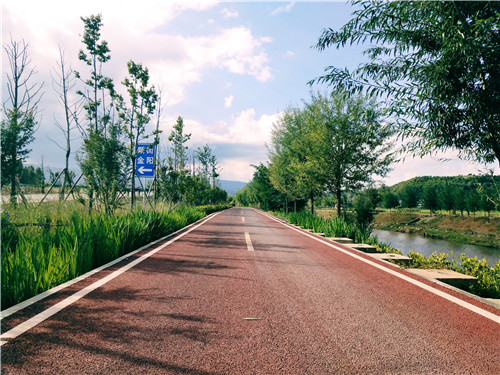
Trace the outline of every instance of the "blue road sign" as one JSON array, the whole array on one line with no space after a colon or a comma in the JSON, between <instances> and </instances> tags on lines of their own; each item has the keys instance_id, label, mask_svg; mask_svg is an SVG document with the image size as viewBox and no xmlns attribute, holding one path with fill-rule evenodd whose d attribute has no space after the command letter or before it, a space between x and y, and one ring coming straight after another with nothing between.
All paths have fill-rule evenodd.
<instances>
[{"instance_id":1,"label":"blue road sign","mask_svg":"<svg viewBox=\"0 0 500 375\"><path fill-rule=\"evenodd\" d=\"M136 153L136 173L138 177L153 178L154 176L154 166L155 146L152 144L137 144Z\"/></svg>"}]
</instances>

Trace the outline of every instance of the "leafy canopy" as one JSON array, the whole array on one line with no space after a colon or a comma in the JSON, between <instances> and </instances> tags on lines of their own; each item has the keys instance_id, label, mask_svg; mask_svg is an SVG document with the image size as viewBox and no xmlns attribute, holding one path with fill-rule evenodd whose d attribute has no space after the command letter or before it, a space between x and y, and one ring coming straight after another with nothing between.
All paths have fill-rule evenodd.
<instances>
[{"instance_id":1,"label":"leafy canopy","mask_svg":"<svg viewBox=\"0 0 500 375\"><path fill-rule=\"evenodd\" d=\"M392 116L398 119L400 138L406 142L405 149L420 156L439 150L454 148L459 150L461 158L483 162L500 161L500 2L478 1L471 2L431 1L352 1L356 7L352 19L339 30L325 29L315 47L321 51L333 46L338 49L352 44L367 43L371 44L364 52L370 62L360 64L354 71L333 66L325 68L326 74L310 82L328 83L335 88L344 87L352 93L363 91L386 99Z\"/></svg>"}]
</instances>

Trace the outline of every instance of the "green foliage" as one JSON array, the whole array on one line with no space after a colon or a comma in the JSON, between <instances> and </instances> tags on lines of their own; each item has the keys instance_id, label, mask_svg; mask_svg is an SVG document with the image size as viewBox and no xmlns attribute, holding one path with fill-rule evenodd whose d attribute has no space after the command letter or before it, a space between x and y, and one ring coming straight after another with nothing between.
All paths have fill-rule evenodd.
<instances>
[{"instance_id":1,"label":"green foliage","mask_svg":"<svg viewBox=\"0 0 500 375\"><path fill-rule=\"evenodd\" d=\"M500 197L497 187L500 185L500 176L496 176L488 174L478 176L474 175L445 177L432 177L428 176L416 177L406 181L401 182L389 188L384 187L379 190L383 198L383 204L385 208L391 208L386 205L384 196L393 195L397 198L393 201L400 200L402 207L411 209L421 206L434 212L438 210L454 211L463 213L465 211L473 214L481 209L488 213L498 208L496 202Z\"/></svg>"},{"instance_id":2,"label":"green foliage","mask_svg":"<svg viewBox=\"0 0 500 375\"><path fill-rule=\"evenodd\" d=\"M244 188L237 192L236 199L237 205L256 207L260 208L266 211L273 210L279 210L285 202L283 194L274 187L271 182L268 167L262 164L252 166L256 169L255 170L252 181L246 185Z\"/></svg>"},{"instance_id":3,"label":"green foliage","mask_svg":"<svg viewBox=\"0 0 500 375\"><path fill-rule=\"evenodd\" d=\"M389 190L387 190L383 192L382 197L382 201L383 207L390 210L399 206L399 200L397 195L393 193Z\"/></svg>"},{"instance_id":4,"label":"green foliage","mask_svg":"<svg viewBox=\"0 0 500 375\"><path fill-rule=\"evenodd\" d=\"M416 252L412 251L407 255L412 259L412 268L442 269L448 269L472 276L477 278L477 283L472 285L468 291L479 296L487 298L500 298L500 261L492 268L485 259L480 260L476 257L472 258L468 257L464 254L460 254L460 264L454 259L450 261L450 254L453 259L453 251L451 254L445 253L433 253L428 257Z\"/></svg>"},{"instance_id":5,"label":"green foliage","mask_svg":"<svg viewBox=\"0 0 500 375\"><path fill-rule=\"evenodd\" d=\"M370 195L365 191L354 196L353 203L353 207L355 215L356 222L358 227L371 232L371 225L374 219L374 215L375 203Z\"/></svg>"},{"instance_id":6,"label":"green foliage","mask_svg":"<svg viewBox=\"0 0 500 375\"><path fill-rule=\"evenodd\" d=\"M423 207L430 210L431 213L433 213L441 207L441 205L439 201L438 191L436 187L430 184L426 184L423 190L423 197L422 199Z\"/></svg>"},{"instance_id":7,"label":"green foliage","mask_svg":"<svg viewBox=\"0 0 500 375\"><path fill-rule=\"evenodd\" d=\"M202 211L206 214L204 215L208 215L212 213L228 209L232 207L232 205L228 204L218 204L214 205L208 205L198 206L195 208Z\"/></svg>"},{"instance_id":8,"label":"green foliage","mask_svg":"<svg viewBox=\"0 0 500 375\"><path fill-rule=\"evenodd\" d=\"M217 177L219 176L218 169L219 169L217 159L212 150L208 144L207 144L202 147L204 148L198 147L196 150L196 156L198 160L201 165L198 169L198 174L201 178L205 180L207 185L212 186L214 189L217 185Z\"/></svg>"},{"instance_id":9,"label":"green foliage","mask_svg":"<svg viewBox=\"0 0 500 375\"><path fill-rule=\"evenodd\" d=\"M433 252L428 258L421 254L410 250L410 253L408 253L408 257L412 258L412 267L417 268L425 268L429 269L433 268L442 269L454 269L458 266L456 260L449 261L450 254L446 253L439 253ZM454 253L451 253L452 258Z\"/></svg>"},{"instance_id":10,"label":"green foliage","mask_svg":"<svg viewBox=\"0 0 500 375\"><path fill-rule=\"evenodd\" d=\"M206 212L219 210L228 206L196 208L182 206L169 213L138 210L125 215L115 216L101 214L90 216L75 211L64 225L51 228L17 228L10 221L6 213L2 213L2 275L1 284L2 308L6 308L89 271L131 251L177 230L205 216Z\"/></svg>"},{"instance_id":11,"label":"green foliage","mask_svg":"<svg viewBox=\"0 0 500 375\"><path fill-rule=\"evenodd\" d=\"M153 114L158 97L153 86L148 88L150 78L148 69L141 64L137 64L131 59L127 64L129 76L122 83L127 89L130 104L128 109L121 97L119 106L120 110L119 116L124 122L123 129L129 141L129 146L127 152L128 159L131 167L130 179L131 193L130 207L133 211L135 200L135 181L136 159L137 153L136 149L137 145L142 139L147 138L145 135L145 126L149 123L151 114Z\"/></svg>"},{"instance_id":12,"label":"green foliage","mask_svg":"<svg viewBox=\"0 0 500 375\"><path fill-rule=\"evenodd\" d=\"M174 126L172 131L168 138L168 140L172 142L173 146L173 158L169 158L169 163L175 171L181 172L185 169L187 162L187 153L186 155L187 146L184 145L190 138L192 134L184 134L184 123L182 117L179 116L175 125Z\"/></svg>"},{"instance_id":13,"label":"green foliage","mask_svg":"<svg viewBox=\"0 0 500 375\"><path fill-rule=\"evenodd\" d=\"M39 167L34 168L34 167L30 165L31 166L23 166L20 176L19 180L20 184L23 184L35 186L39 186L44 182L44 178L42 169Z\"/></svg>"},{"instance_id":14,"label":"green foliage","mask_svg":"<svg viewBox=\"0 0 500 375\"><path fill-rule=\"evenodd\" d=\"M310 102L305 104L304 110L296 108L288 110L275 125L271 146L269 151L271 180L278 189L289 197L298 197L310 194L312 198L317 194L329 191L337 198L337 213L341 216L342 192L348 190L358 190L370 183L374 175L385 175L393 159L389 152L392 146L388 139L392 133L391 127L382 123L382 113L378 108L376 102L362 95L348 97L345 91L337 89L328 97L313 95Z\"/></svg>"},{"instance_id":15,"label":"green foliage","mask_svg":"<svg viewBox=\"0 0 500 375\"><path fill-rule=\"evenodd\" d=\"M500 161L500 72L498 68L500 57L500 3L493 1L391 1L384 2L364 0L352 2L355 7L352 19L339 30L325 29L318 41L317 48L323 50L331 46L338 48L365 42L371 44L364 52L370 61L361 64L353 71L339 67L327 67L328 73L315 81L330 83L335 88L347 88L350 93L367 92L372 95L383 96L390 112L399 122L399 133L403 141L407 141L406 148L415 154L424 155L439 149L455 148L460 150L462 157L483 162Z\"/></svg>"},{"instance_id":16,"label":"green foliage","mask_svg":"<svg viewBox=\"0 0 500 375\"><path fill-rule=\"evenodd\" d=\"M81 168L82 172L86 177L86 183L91 189L95 195L97 207L109 214L113 213L120 204L120 200L126 189L127 175L124 166L127 156L126 150L124 145L120 139L121 130L118 125L114 124L109 126L107 135L102 131L94 132L91 128L88 136L83 142L84 151L83 156L77 158Z\"/></svg>"},{"instance_id":17,"label":"green foliage","mask_svg":"<svg viewBox=\"0 0 500 375\"><path fill-rule=\"evenodd\" d=\"M350 238L357 243L366 243L369 239L370 233L368 228L362 228L352 223L350 223L341 217L335 217L331 219L324 219L310 213L302 211L302 212L283 214L285 213L276 213L276 215L284 217L292 224L298 225L304 227L304 228L313 230L314 232L323 233L328 237L345 237Z\"/></svg>"},{"instance_id":18,"label":"green foliage","mask_svg":"<svg viewBox=\"0 0 500 375\"><path fill-rule=\"evenodd\" d=\"M106 41L101 41L100 30L102 26L102 15L92 16L82 19L84 26L83 42L87 51L80 50L78 58L90 67L90 78L84 80L79 72L75 72L76 77L82 80L88 89L76 91L83 98L83 107L86 113L87 127L83 142L82 155L76 155L89 190L89 212L94 207L94 195L98 203L97 207L108 213L112 213L119 204L120 198L126 186L126 150L121 138L123 134L121 126L114 121L114 112L124 100L116 93L112 79L102 74L102 64L110 60L110 50Z\"/></svg>"},{"instance_id":19,"label":"green foliage","mask_svg":"<svg viewBox=\"0 0 500 375\"><path fill-rule=\"evenodd\" d=\"M477 257L469 258L462 254L460 257L462 273L478 278L478 284L472 287L471 292L487 298L500 298L500 261L493 267L489 266L485 259L479 261Z\"/></svg>"}]
</instances>

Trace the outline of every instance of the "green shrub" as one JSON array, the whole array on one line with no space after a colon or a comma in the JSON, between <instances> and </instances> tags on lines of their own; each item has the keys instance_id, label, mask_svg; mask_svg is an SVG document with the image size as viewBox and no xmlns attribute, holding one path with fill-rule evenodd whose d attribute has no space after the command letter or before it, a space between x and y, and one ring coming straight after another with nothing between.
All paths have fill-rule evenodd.
<instances>
[{"instance_id":1,"label":"green shrub","mask_svg":"<svg viewBox=\"0 0 500 375\"><path fill-rule=\"evenodd\" d=\"M483 297L490 298L500 298L500 261L493 267L489 266L485 258L479 261L477 257L469 258L463 254L460 256L461 264L461 269L463 273L478 278L477 285L472 286L470 291Z\"/></svg>"}]
</instances>

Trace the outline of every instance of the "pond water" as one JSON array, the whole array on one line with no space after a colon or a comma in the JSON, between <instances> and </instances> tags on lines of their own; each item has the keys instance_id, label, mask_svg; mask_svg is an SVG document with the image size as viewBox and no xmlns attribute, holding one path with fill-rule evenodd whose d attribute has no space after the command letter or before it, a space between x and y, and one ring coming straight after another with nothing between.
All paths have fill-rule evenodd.
<instances>
[{"instance_id":1,"label":"pond water","mask_svg":"<svg viewBox=\"0 0 500 375\"><path fill-rule=\"evenodd\" d=\"M386 243L399 250L404 254L408 253L412 250L420 253L428 257L434 252L440 253L449 253L452 249L455 259L458 259L461 253L465 254L469 257L477 256L480 260L485 258L490 266L494 266L500 259L500 248L496 248L458 243L445 240L434 239L421 236L421 235L403 233L381 230L373 230L372 236L377 236L380 242Z\"/></svg>"}]
</instances>

